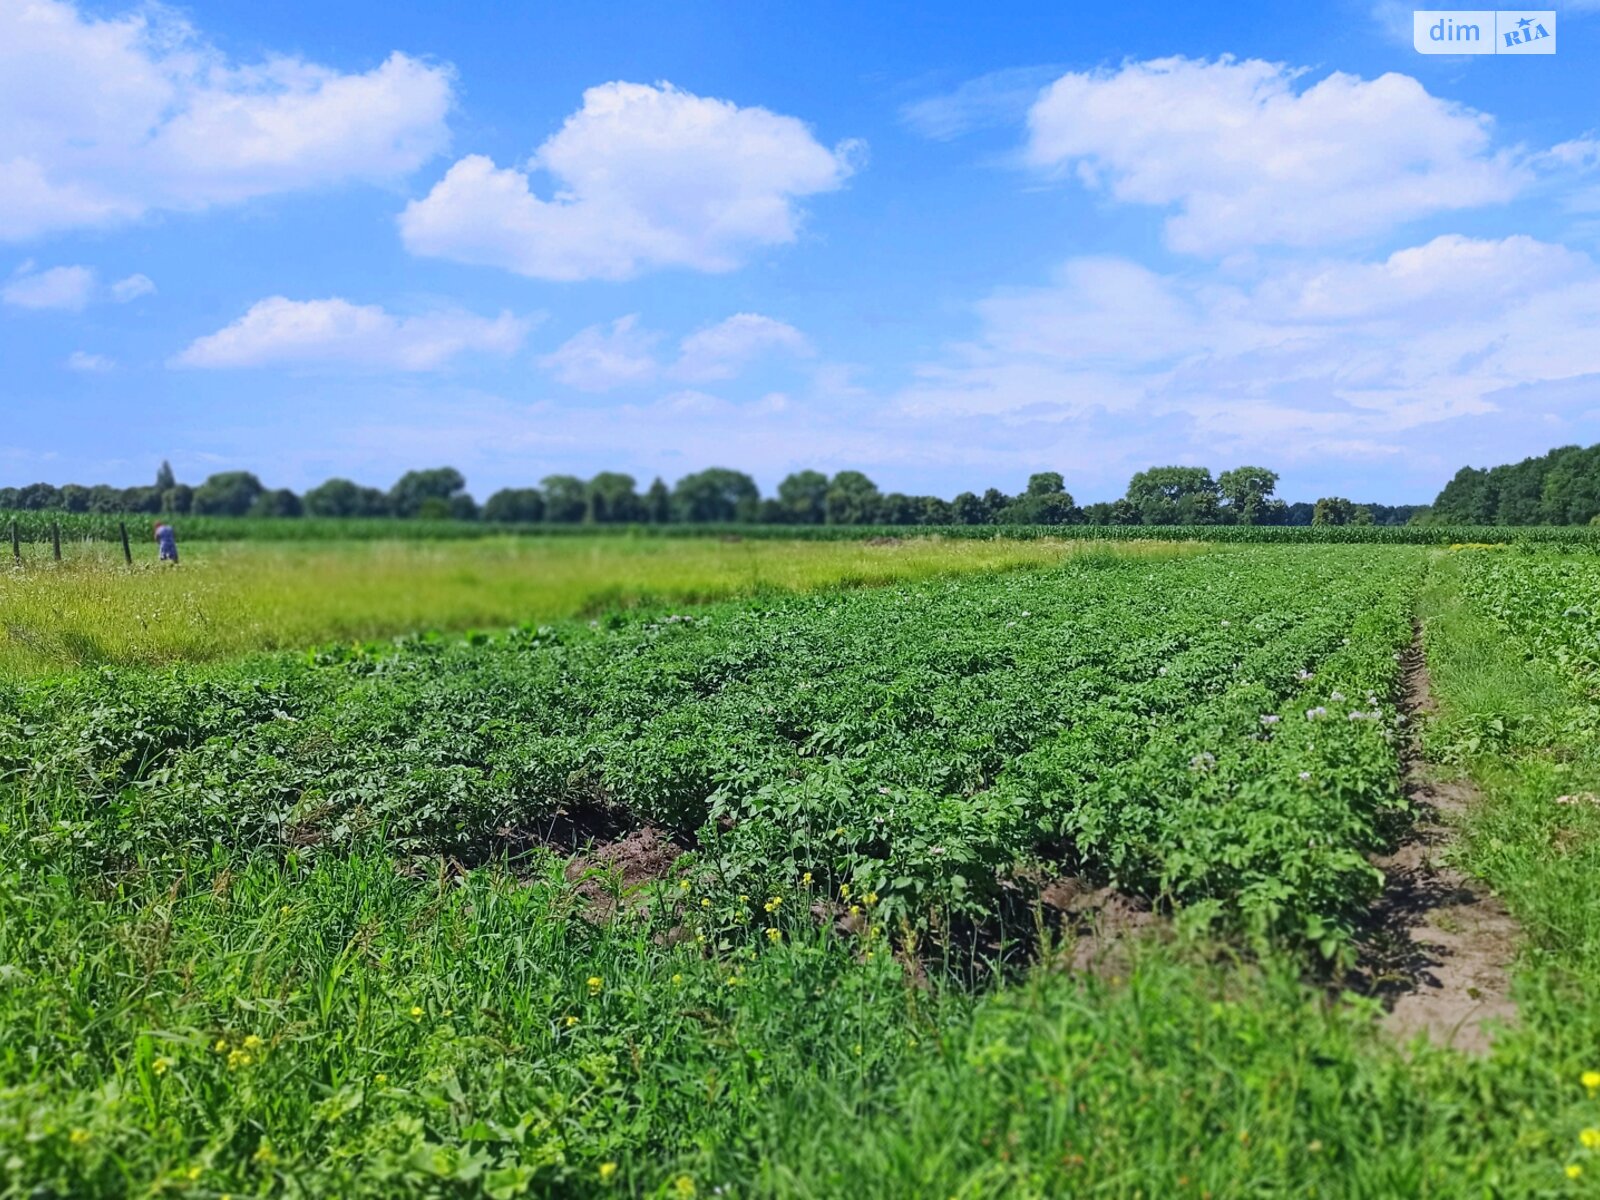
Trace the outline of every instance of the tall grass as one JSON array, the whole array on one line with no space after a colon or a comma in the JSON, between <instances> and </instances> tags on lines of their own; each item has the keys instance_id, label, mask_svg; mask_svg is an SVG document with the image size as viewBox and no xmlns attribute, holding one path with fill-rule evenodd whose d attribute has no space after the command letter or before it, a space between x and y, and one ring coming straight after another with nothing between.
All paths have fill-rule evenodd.
<instances>
[{"instance_id":1,"label":"tall grass","mask_svg":"<svg viewBox=\"0 0 1600 1200\"><path fill-rule=\"evenodd\" d=\"M1093 548L1090 543L909 539L900 543L672 540L595 537L528 540L501 537L468 541L288 543L185 543L176 569L144 557L125 567L119 547L73 543L58 566L46 546L28 546L21 566L0 559L0 676L24 676L107 664L142 665L223 659L252 651L297 648L321 642L369 639L418 630L462 630L589 615L613 608L682 604L763 592L874 585L947 573L1010 569L1048 563ZM1117 553L1168 555L1201 549L1142 543Z\"/></svg>"}]
</instances>

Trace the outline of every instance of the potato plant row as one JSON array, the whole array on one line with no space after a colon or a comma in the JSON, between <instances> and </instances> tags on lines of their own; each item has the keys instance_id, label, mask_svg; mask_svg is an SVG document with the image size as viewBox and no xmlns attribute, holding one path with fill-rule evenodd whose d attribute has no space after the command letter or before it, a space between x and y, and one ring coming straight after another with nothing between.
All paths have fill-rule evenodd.
<instances>
[{"instance_id":1,"label":"potato plant row","mask_svg":"<svg viewBox=\"0 0 1600 1200\"><path fill-rule=\"evenodd\" d=\"M1396 700L1422 551L1399 547L1256 548L1155 561L1089 554L1045 570L744 602L454 638L424 637L167 672L105 671L0 691L0 767L38 846L84 870L154 869L200 855L329 854L381 846L399 856L445 855L477 862L543 838L563 820L666 826L697 846L698 887L752 894L810 876L831 893L871 894L890 921L981 916L1023 875L1069 874L1196 910L1253 933L1336 950L1347 917L1371 895L1378 877L1368 863L1384 813L1402 806L1395 749Z\"/></svg>"}]
</instances>

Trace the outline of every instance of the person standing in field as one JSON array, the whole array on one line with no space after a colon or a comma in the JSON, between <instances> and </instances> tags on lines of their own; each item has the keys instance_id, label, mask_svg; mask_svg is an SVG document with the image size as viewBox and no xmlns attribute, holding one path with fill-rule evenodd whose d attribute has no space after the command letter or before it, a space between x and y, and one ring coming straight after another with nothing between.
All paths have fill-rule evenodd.
<instances>
[{"instance_id":1,"label":"person standing in field","mask_svg":"<svg viewBox=\"0 0 1600 1200\"><path fill-rule=\"evenodd\" d=\"M156 521L154 529L154 536L159 548L159 559L163 562L171 562L176 564L178 560L175 533L171 526L163 521Z\"/></svg>"}]
</instances>

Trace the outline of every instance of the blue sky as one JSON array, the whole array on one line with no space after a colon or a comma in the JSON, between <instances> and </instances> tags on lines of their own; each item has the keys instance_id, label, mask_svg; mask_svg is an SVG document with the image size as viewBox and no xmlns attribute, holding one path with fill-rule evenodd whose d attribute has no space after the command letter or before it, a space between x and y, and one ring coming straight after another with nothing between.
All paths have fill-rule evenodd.
<instances>
[{"instance_id":1,"label":"blue sky","mask_svg":"<svg viewBox=\"0 0 1600 1200\"><path fill-rule=\"evenodd\" d=\"M1600 435L1600 2L1560 8L1555 56L1422 57L1411 46L1411 9L1392 5L548 4L470 9L364 3L157 7L0 0L0 482L145 482L164 456L189 480L238 466L297 489L336 474L383 486L409 466L456 464L477 496L557 472L677 476L713 464L749 469L767 491L794 468L864 469L887 491L1019 490L1033 470L1059 469L1081 501L1118 496L1131 472L1157 463L1272 466L1291 500L1332 493L1385 502L1427 501L1460 464L1501 462Z\"/></svg>"}]
</instances>

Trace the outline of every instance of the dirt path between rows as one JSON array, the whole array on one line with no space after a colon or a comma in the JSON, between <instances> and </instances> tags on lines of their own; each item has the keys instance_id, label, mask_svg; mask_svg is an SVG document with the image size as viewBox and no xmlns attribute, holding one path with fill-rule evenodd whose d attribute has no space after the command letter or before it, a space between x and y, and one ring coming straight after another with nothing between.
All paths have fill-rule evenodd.
<instances>
[{"instance_id":1,"label":"dirt path between rows","mask_svg":"<svg viewBox=\"0 0 1600 1200\"><path fill-rule=\"evenodd\" d=\"M1517 1011L1509 996L1510 972L1521 931L1503 903L1481 883L1442 861L1455 837L1452 821L1476 803L1479 794L1469 782L1441 782L1436 766L1425 761L1418 743L1422 722L1435 708L1419 629L1406 658L1404 703L1412 732L1402 753L1404 787L1418 814L1404 841L1391 852L1371 860L1385 874L1385 888L1359 935L1355 985L1385 1001L1384 1030L1404 1044L1424 1033L1431 1042L1474 1055L1489 1051L1495 1025L1513 1021Z\"/></svg>"}]
</instances>

